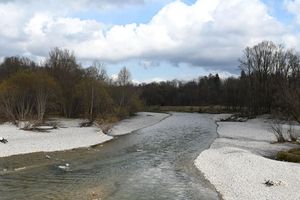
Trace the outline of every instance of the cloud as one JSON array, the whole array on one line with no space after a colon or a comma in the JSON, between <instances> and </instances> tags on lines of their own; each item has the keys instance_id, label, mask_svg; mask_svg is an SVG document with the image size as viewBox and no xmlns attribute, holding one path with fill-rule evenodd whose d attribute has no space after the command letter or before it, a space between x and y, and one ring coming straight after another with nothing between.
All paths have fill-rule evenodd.
<instances>
[{"instance_id":1,"label":"cloud","mask_svg":"<svg viewBox=\"0 0 300 200\"><path fill-rule=\"evenodd\" d=\"M297 36L275 18L269 15L266 5L258 0L199 0L190 5L178 0L165 5L148 23L134 23L122 25L107 25L95 20L83 19L72 17L73 9L88 9L95 6L106 7L142 4L147 1L139 0L124 1L120 0L110 1L83 0L75 1L67 0L60 4L58 0L50 1L16 0L0 4L0 18L8 20L0 20L0 49L9 49L0 51L0 56L14 53L40 57L46 56L49 49L56 46L73 50L81 60L97 59L107 62L118 62L133 59L139 59L143 65L151 66L162 61L167 61L175 64L186 63L191 65L213 69L231 69L236 68L237 60L246 46L254 44L263 40L271 40L291 44L296 40Z\"/></svg>"},{"instance_id":2,"label":"cloud","mask_svg":"<svg viewBox=\"0 0 300 200\"><path fill-rule=\"evenodd\" d=\"M180 1L176 1L167 5L156 14L148 24L131 24L115 26L94 40L85 41L78 45L72 46L82 57L93 57L100 56L103 60L116 61L132 58L153 59L159 59L168 60L174 63L186 62L198 66L226 66L235 65L242 49L249 45L256 43L262 40L267 40L282 41L282 37L286 34L285 29L277 20L268 14L266 6L258 0L249 1L245 0L227 0L226 2L219 0L198 0L196 3L190 6ZM93 54L86 49L94 49Z\"/></svg>"},{"instance_id":3,"label":"cloud","mask_svg":"<svg viewBox=\"0 0 300 200\"><path fill-rule=\"evenodd\" d=\"M159 67L160 65L160 63L156 61L152 60L142 60L138 62L139 65L146 69L155 67Z\"/></svg>"},{"instance_id":4,"label":"cloud","mask_svg":"<svg viewBox=\"0 0 300 200\"><path fill-rule=\"evenodd\" d=\"M35 0L1 0L0 4L4 4L11 3L23 5L40 5L38 6L45 5L56 5L56 7L60 7L61 8L63 7L73 9L80 9L96 7L97 8L110 7L114 7L130 5L144 4L146 0L125 0L127 1L121 0L79 0L73 1L75 0L64 0L62 5L60 0L44 0L39 2Z\"/></svg>"},{"instance_id":5,"label":"cloud","mask_svg":"<svg viewBox=\"0 0 300 200\"><path fill-rule=\"evenodd\" d=\"M55 18L46 14L39 13L32 17L29 22L25 24L24 31L27 37L27 40L25 44L27 51L35 55L41 56L45 56L50 49L56 47L69 48L73 44L79 44L83 41L92 40L101 34L101 30L103 27L101 24L93 20L81 20L78 18L59 18L61 17Z\"/></svg>"},{"instance_id":6,"label":"cloud","mask_svg":"<svg viewBox=\"0 0 300 200\"><path fill-rule=\"evenodd\" d=\"M296 17L296 21L299 25L300 23L300 12L299 14L300 8L300 0L285 0L285 6L288 11Z\"/></svg>"}]
</instances>

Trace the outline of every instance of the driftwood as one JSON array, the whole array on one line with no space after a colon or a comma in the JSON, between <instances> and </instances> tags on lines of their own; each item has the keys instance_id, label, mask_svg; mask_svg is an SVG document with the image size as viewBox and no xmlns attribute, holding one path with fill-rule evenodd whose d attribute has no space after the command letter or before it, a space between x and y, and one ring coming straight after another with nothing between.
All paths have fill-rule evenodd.
<instances>
[{"instance_id":1,"label":"driftwood","mask_svg":"<svg viewBox=\"0 0 300 200\"><path fill-rule=\"evenodd\" d=\"M5 144L8 143L8 140L2 137L0 137L0 142Z\"/></svg>"},{"instance_id":2,"label":"driftwood","mask_svg":"<svg viewBox=\"0 0 300 200\"><path fill-rule=\"evenodd\" d=\"M78 126L83 127L90 127L94 125L94 121L87 121L89 122L84 122L80 123L80 125Z\"/></svg>"},{"instance_id":3,"label":"driftwood","mask_svg":"<svg viewBox=\"0 0 300 200\"><path fill-rule=\"evenodd\" d=\"M286 184L282 181L279 181L265 180L264 184L268 187L275 186L285 185Z\"/></svg>"},{"instance_id":4,"label":"driftwood","mask_svg":"<svg viewBox=\"0 0 300 200\"><path fill-rule=\"evenodd\" d=\"M221 119L220 121L223 122L245 122L252 117L246 117L237 115L233 115L225 119Z\"/></svg>"}]
</instances>

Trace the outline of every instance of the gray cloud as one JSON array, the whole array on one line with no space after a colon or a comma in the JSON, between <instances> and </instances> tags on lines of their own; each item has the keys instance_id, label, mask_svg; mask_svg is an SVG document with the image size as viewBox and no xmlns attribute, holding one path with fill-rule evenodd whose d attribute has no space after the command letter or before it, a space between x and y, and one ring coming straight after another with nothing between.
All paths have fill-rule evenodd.
<instances>
[{"instance_id":1,"label":"gray cloud","mask_svg":"<svg viewBox=\"0 0 300 200\"><path fill-rule=\"evenodd\" d=\"M46 56L50 48L57 46L74 50L78 57L83 60L96 59L108 62L118 62L133 59L145 60L139 64L144 67L158 66L161 61L167 61L175 64L186 63L195 66L204 67L214 70L220 69L227 70L235 70L238 65L237 61L245 47L264 40L269 40L292 45L298 36L291 31L268 13L268 8L260 0L225 0L198 0L195 4L187 5L180 1L175 1L165 6L154 16L150 22L144 24L106 25L94 20L85 20L72 17L74 10L87 9L97 6L109 8L115 6L136 5L146 3L142 0L131 0L127 1L119 0L81 0L75 1L67 0L63 1L53 0L44 1L28 0L15 0L0 4L0 18L5 20L0 20L0 57L13 54L28 55L35 57Z\"/></svg>"}]
</instances>

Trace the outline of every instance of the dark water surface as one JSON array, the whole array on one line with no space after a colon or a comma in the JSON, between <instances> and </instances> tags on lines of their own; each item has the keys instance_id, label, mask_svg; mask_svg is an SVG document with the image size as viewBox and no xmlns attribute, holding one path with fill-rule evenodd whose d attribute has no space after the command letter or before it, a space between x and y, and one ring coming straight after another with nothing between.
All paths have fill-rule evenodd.
<instances>
[{"instance_id":1,"label":"dark water surface","mask_svg":"<svg viewBox=\"0 0 300 200\"><path fill-rule=\"evenodd\" d=\"M35 200L48 199L74 199L143 200L160 200L167 199L176 200L201 199L206 200L219 198L213 187L206 181L198 170L194 167L193 162L200 152L209 147L216 136L216 126L209 115L174 113L170 117L153 126L140 130L128 135L121 136L110 142L88 149L83 149L63 152L47 153L51 156L50 160L45 157L46 153L41 153L0 159L0 170L9 169L12 165L19 166L26 166L25 170L2 173L0 177L0 199L31 199ZM59 169L58 166L69 162L70 166L67 170Z\"/></svg>"}]
</instances>

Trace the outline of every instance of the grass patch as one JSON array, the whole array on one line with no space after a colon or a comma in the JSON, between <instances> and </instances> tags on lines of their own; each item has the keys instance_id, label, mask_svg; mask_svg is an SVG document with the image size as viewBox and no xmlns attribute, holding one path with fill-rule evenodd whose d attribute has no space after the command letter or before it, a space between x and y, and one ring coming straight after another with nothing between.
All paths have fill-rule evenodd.
<instances>
[{"instance_id":1,"label":"grass patch","mask_svg":"<svg viewBox=\"0 0 300 200\"><path fill-rule=\"evenodd\" d=\"M292 149L288 151L281 151L277 153L277 158L278 160L291 162L300 163L300 148L294 148L296 149Z\"/></svg>"}]
</instances>

